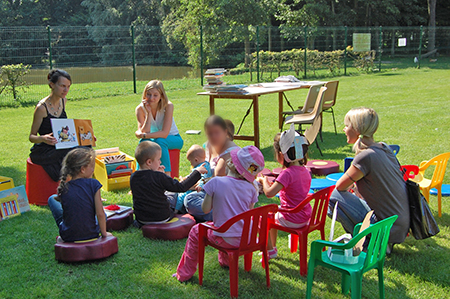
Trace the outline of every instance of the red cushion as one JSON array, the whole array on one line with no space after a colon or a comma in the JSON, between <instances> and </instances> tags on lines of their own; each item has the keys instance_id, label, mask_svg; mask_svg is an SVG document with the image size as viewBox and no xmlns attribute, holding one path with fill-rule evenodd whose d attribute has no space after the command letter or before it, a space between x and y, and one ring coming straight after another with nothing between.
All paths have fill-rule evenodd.
<instances>
[{"instance_id":1,"label":"red cushion","mask_svg":"<svg viewBox=\"0 0 450 299\"><path fill-rule=\"evenodd\" d=\"M48 199L51 195L56 194L57 189L60 183L53 181L50 177L45 171L42 166L33 163L29 157L27 160L26 186L26 191L28 198L29 204L42 205L48 205Z\"/></svg>"},{"instance_id":2,"label":"red cushion","mask_svg":"<svg viewBox=\"0 0 450 299\"><path fill-rule=\"evenodd\" d=\"M121 214L116 214L112 216L107 219L107 230L110 231L114 231L123 230L127 228L132 224L133 220L133 216L134 214L132 209Z\"/></svg>"},{"instance_id":3,"label":"red cushion","mask_svg":"<svg viewBox=\"0 0 450 299\"><path fill-rule=\"evenodd\" d=\"M307 167L313 174L321 176L325 176L330 174L339 172L339 164L333 161L317 160L312 160L307 162Z\"/></svg>"},{"instance_id":4,"label":"red cushion","mask_svg":"<svg viewBox=\"0 0 450 299\"><path fill-rule=\"evenodd\" d=\"M66 242L56 243L54 247L55 249L55 259L59 261L66 262L80 262L85 261L96 260L106 258L118 252L118 242L116 237L112 236L109 236L105 238L100 238L94 241L83 243L78 243Z\"/></svg>"},{"instance_id":5,"label":"red cushion","mask_svg":"<svg viewBox=\"0 0 450 299\"><path fill-rule=\"evenodd\" d=\"M196 222L192 216L188 214L183 215L177 215L170 221L166 223L160 224L147 224L142 227L143 236L151 239L170 240L177 240L187 238L191 228L195 225Z\"/></svg>"}]
</instances>

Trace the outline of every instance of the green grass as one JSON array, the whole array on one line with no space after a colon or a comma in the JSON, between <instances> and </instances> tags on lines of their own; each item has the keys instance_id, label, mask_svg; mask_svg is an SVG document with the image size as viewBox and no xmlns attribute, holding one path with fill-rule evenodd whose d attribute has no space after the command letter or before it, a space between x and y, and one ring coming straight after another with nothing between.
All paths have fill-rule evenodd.
<instances>
[{"instance_id":1,"label":"green grass","mask_svg":"<svg viewBox=\"0 0 450 299\"><path fill-rule=\"evenodd\" d=\"M131 227L123 232L114 232L119 240L119 253L104 261L80 264L64 264L55 261L53 247L58 231L48 207L32 207L32 211L16 218L0 222L0 298L67 298L98 297L204 298L229 297L228 272L217 264L217 252L209 248L207 252L204 286L199 287L197 275L189 283L180 283L172 278L185 245L185 240L174 242L155 241L144 238L139 230ZM345 114L351 107L368 106L375 108L380 116L381 124L375 139L402 146L398 158L402 164L417 164L440 153L448 151L450 144L449 134L450 116L446 108L450 99L448 88L450 74L449 70L423 68L419 69L400 69L376 74L345 77L336 77L340 82L336 112L338 135L334 134L330 114L324 115L324 141L321 145L325 159L334 160L343 165L343 158L352 155L351 147L346 144L342 129L342 121ZM442 218L437 219L442 232L435 237L421 242L409 237L405 243L396 247L393 255L386 260L385 283L387 298L449 298L450 262L448 258L450 246L450 205L444 197ZM118 146L126 153L133 154L137 141L134 135L136 125L134 109L139 102L139 95L129 94L114 97L107 94L90 98L107 90L122 90L127 83L97 83L91 85L92 90L83 94L90 100L70 101L66 107L70 118L92 118L98 142L97 148ZM272 287L267 291L265 287L264 273L255 254L251 273L245 273L241 261L239 284L240 298L301 298L305 294L306 280L299 276L298 254L291 254L287 247L287 234L279 233L279 258L270 263ZM16 185L25 184L26 161L31 145L27 140L32 118L33 106L14 108L0 109L1 140L0 175L13 177ZM201 129L209 110L207 97L195 96L199 89L198 80L185 79L166 82L169 97L175 103L175 118L181 132L191 129ZM277 130L277 96L272 95L261 98L260 114L262 139L261 146L269 168L278 166L273 160L271 147L272 139ZM340 274L317 267L313 292L315 298L347 298L340 294ZM250 104L246 101L217 100L216 112L238 123ZM376 298L378 294L376 270L364 275L362 294L364 298ZM204 134L194 136L181 133L185 141L181 162L180 174L188 174L189 167L184 155L191 144L204 142ZM128 189L114 192L103 192L102 196L112 203L131 205L131 196L127 195ZM306 95L306 90L287 93L290 100L296 105L302 104ZM248 74L225 78L228 83L246 82ZM243 127L243 133L251 133L251 115ZM431 197L431 207L437 218L436 197ZM69 96L81 98L76 84ZM311 158L321 158L315 147L311 147ZM278 201L260 197L260 205ZM320 237L316 232L310 235L310 241ZM450 184L450 178L447 174L445 181ZM139 82L139 91L145 83ZM31 99L35 104L37 97Z\"/></svg>"}]
</instances>

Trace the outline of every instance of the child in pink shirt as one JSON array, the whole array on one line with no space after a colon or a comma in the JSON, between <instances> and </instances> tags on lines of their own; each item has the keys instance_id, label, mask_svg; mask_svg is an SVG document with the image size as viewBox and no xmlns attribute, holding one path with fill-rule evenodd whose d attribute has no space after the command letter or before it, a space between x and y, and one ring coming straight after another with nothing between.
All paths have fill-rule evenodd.
<instances>
[{"instance_id":1,"label":"child in pink shirt","mask_svg":"<svg viewBox=\"0 0 450 299\"><path fill-rule=\"evenodd\" d=\"M265 195L270 198L274 196L279 192L279 195L282 208L293 208L300 204L307 196L311 183L311 175L305 166L307 162L306 154L308 149L308 142L304 136L295 131L292 124L290 130L277 134L274 139L274 149L278 162L284 166L284 169L277 178L275 182L271 185L267 177L260 178L260 183L262 184ZM288 213L278 212L275 216L275 221L282 226L293 228L300 228L304 226L309 222L312 211L311 205L307 204L299 213ZM268 249L269 259L277 257L276 239L278 230L272 229L269 233Z\"/></svg>"},{"instance_id":2,"label":"child in pink shirt","mask_svg":"<svg viewBox=\"0 0 450 299\"><path fill-rule=\"evenodd\" d=\"M202 207L205 214L213 210L213 220L214 226L219 227L231 218L246 211L253 208L258 199L258 192L253 184L256 177L264 167L264 158L259 149L253 146L248 146L241 149L236 149L231 152L231 158L227 162L227 176L221 177L214 177L207 183L203 187L206 194ZM176 274L174 274L180 282L188 280L194 275L197 269L198 259L198 243L199 225L197 224L190 231L184 252L179 263ZM213 242L223 247L233 248L239 246L243 223L239 222L232 226L224 233L218 233L208 229L208 239ZM221 266L228 266L228 258L227 254L219 251L219 262Z\"/></svg>"}]
</instances>

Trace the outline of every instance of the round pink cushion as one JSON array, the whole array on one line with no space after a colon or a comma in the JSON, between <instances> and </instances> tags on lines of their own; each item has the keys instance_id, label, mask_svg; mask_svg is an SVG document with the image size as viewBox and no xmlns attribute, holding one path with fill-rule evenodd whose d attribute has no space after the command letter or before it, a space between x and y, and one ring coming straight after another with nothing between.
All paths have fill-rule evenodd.
<instances>
[{"instance_id":1,"label":"round pink cushion","mask_svg":"<svg viewBox=\"0 0 450 299\"><path fill-rule=\"evenodd\" d=\"M177 240L182 239L187 237L191 229L196 223L193 217L187 213L183 215L176 215L173 219L166 223L158 224L149 224L142 226L143 236L151 239L170 240Z\"/></svg>"},{"instance_id":2,"label":"round pink cushion","mask_svg":"<svg viewBox=\"0 0 450 299\"><path fill-rule=\"evenodd\" d=\"M66 262L80 262L85 261L96 260L106 258L118 252L118 242L116 237L112 236L109 236L105 238L102 237L96 240L84 243L59 242L54 245L55 251L55 259L59 261Z\"/></svg>"},{"instance_id":3,"label":"round pink cushion","mask_svg":"<svg viewBox=\"0 0 450 299\"><path fill-rule=\"evenodd\" d=\"M336 173L339 172L339 164L333 161L317 160L312 160L307 162L307 167L313 174L321 176L325 176L332 173Z\"/></svg>"},{"instance_id":4,"label":"round pink cushion","mask_svg":"<svg viewBox=\"0 0 450 299\"><path fill-rule=\"evenodd\" d=\"M121 214L117 214L112 216L107 219L107 230L110 231L116 231L123 230L127 228L132 224L133 220L133 216L134 214L132 209L128 211Z\"/></svg>"}]
</instances>

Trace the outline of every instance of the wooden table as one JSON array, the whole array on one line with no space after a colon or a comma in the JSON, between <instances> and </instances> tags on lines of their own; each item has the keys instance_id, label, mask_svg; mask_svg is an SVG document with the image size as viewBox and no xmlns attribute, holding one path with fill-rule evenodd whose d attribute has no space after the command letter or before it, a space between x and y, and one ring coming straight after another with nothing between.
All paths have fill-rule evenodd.
<instances>
[{"instance_id":1,"label":"wooden table","mask_svg":"<svg viewBox=\"0 0 450 299\"><path fill-rule=\"evenodd\" d=\"M285 96L284 93L288 91L296 90L306 88L316 84L323 84L326 82L314 81L303 81L296 83L262 83L245 88L245 93L241 94L229 93L201 92L197 95L209 96L210 111L210 115L215 114L215 99L247 99L253 101L254 134L253 136L235 135L235 139L240 140L254 141L255 146L259 148L260 146L259 114L259 96L278 93L278 106L279 128L281 129L283 125L283 104Z\"/></svg>"}]
</instances>

